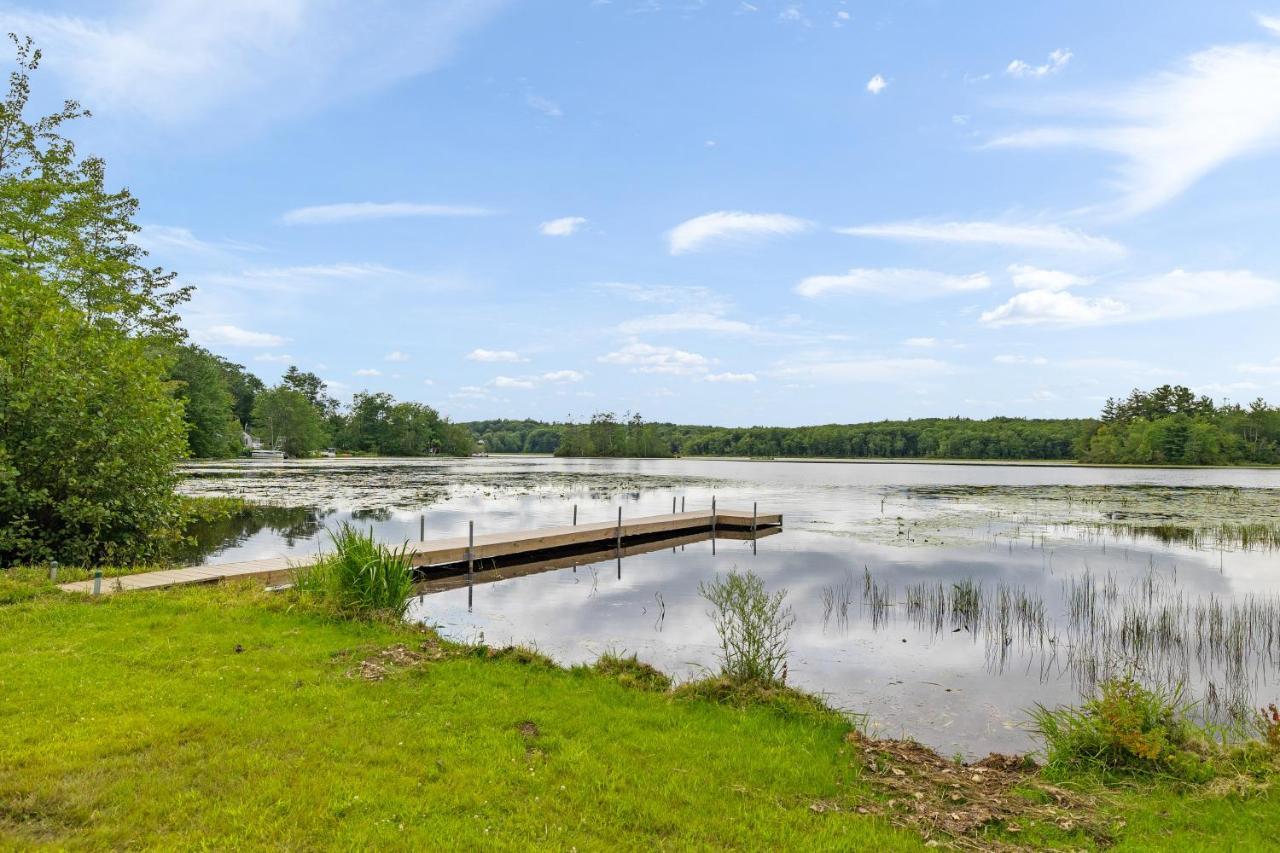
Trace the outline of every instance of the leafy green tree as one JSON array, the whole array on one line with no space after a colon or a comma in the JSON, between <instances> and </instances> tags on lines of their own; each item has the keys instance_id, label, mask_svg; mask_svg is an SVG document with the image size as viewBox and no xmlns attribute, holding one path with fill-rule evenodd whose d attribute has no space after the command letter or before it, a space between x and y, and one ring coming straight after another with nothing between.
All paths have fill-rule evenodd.
<instances>
[{"instance_id":1,"label":"leafy green tree","mask_svg":"<svg viewBox=\"0 0 1280 853\"><path fill-rule=\"evenodd\" d=\"M283 450L288 456L301 458L311 456L324 447L328 441L324 418L309 399L301 392L281 385L258 394L255 399L252 420L256 436L270 447Z\"/></svg>"},{"instance_id":2,"label":"leafy green tree","mask_svg":"<svg viewBox=\"0 0 1280 853\"><path fill-rule=\"evenodd\" d=\"M119 330L95 324L32 274L0 271L0 565L56 559L69 564L136 561L156 556L166 535L178 521L173 462L185 451L186 435L180 405L166 390L165 366L141 339L127 337Z\"/></svg>"},{"instance_id":3,"label":"leafy green tree","mask_svg":"<svg viewBox=\"0 0 1280 853\"><path fill-rule=\"evenodd\" d=\"M170 374L176 385L175 394L183 403L184 421L186 425L189 455L199 458L221 458L239 455L242 447L240 422L235 415L235 400L229 388L221 360L204 349L193 345L185 345L178 348Z\"/></svg>"},{"instance_id":4,"label":"leafy green tree","mask_svg":"<svg viewBox=\"0 0 1280 853\"><path fill-rule=\"evenodd\" d=\"M315 373L301 371L295 366L291 365L282 378L282 385L303 394L324 417L329 418L337 412L338 402L326 393L324 381Z\"/></svg>"},{"instance_id":5,"label":"leafy green tree","mask_svg":"<svg viewBox=\"0 0 1280 853\"><path fill-rule=\"evenodd\" d=\"M257 394L265 390L266 386L257 376L248 371L241 365L232 362L220 356L214 355L223 373L224 380L233 398L233 412L238 422L246 427L251 421L254 400Z\"/></svg>"},{"instance_id":6,"label":"leafy green tree","mask_svg":"<svg viewBox=\"0 0 1280 853\"><path fill-rule=\"evenodd\" d=\"M168 392L165 355L182 336L176 309L189 295L189 288L176 286L173 274L145 265L145 252L132 241L137 203L127 190L107 191L103 160L77 157L74 144L61 134L64 125L88 114L70 100L59 111L31 121L25 117L31 94L30 77L42 58L30 41L14 38L18 59L0 108L0 564L54 558L69 562L128 561L153 556L176 519L173 465L186 448L181 403Z\"/></svg>"}]
</instances>

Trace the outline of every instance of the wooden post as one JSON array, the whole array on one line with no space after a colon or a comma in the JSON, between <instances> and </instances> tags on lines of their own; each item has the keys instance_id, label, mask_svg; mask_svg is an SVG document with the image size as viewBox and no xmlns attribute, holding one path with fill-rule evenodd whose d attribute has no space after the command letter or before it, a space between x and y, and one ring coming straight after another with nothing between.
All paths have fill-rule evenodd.
<instances>
[{"instance_id":1,"label":"wooden post","mask_svg":"<svg viewBox=\"0 0 1280 853\"><path fill-rule=\"evenodd\" d=\"M573 506L573 526L577 526L577 520L578 510L576 502Z\"/></svg>"},{"instance_id":2,"label":"wooden post","mask_svg":"<svg viewBox=\"0 0 1280 853\"><path fill-rule=\"evenodd\" d=\"M473 600L473 581L474 559L474 522L473 520L469 522L468 546L467 553L468 606L469 610L472 606Z\"/></svg>"},{"instance_id":3,"label":"wooden post","mask_svg":"<svg viewBox=\"0 0 1280 853\"><path fill-rule=\"evenodd\" d=\"M96 569L94 573L93 582L93 595L97 596L101 594L102 569Z\"/></svg>"},{"instance_id":4,"label":"wooden post","mask_svg":"<svg viewBox=\"0 0 1280 853\"><path fill-rule=\"evenodd\" d=\"M685 512L685 499L683 495L680 500L680 509L681 513Z\"/></svg>"},{"instance_id":5,"label":"wooden post","mask_svg":"<svg viewBox=\"0 0 1280 853\"><path fill-rule=\"evenodd\" d=\"M676 513L677 499L673 495L672 514L675 515Z\"/></svg>"},{"instance_id":6,"label":"wooden post","mask_svg":"<svg viewBox=\"0 0 1280 853\"><path fill-rule=\"evenodd\" d=\"M716 513L716 498L713 494L711 505L711 523L712 539L714 540L716 529L717 518Z\"/></svg>"},{"instance_id":7,"label":"wooden post","mask_svg":"<svg viewBox=\"0 0 1280 853\"><path fill-rule=\"evenodd\" d=\"M758 502L753 502L753 511L751 529L753 537L756 535L757 527L757 512Z\"/></svg>"},{"instance_id":8,"label":"wooden post","mask_svg":"<svg viewBox=\"0 0 1280 853\"><path fill-rule=\"evenodd\" d=\"M622 544L622 506L618 507L618 519L616 533L616 548L617 570L617 579L621 581L621 562L622 556L621 552Z\"/></svg>"},{"instance_id":9,"label":"wooden post","mask_svg":"<svg viewBox=\"0 0 1280 853\"><path fill-rule=\"evenodd\" d=\"M425 514L420 514L420 534L419 541L425 541Z\"/></svg>"}]
</instances>

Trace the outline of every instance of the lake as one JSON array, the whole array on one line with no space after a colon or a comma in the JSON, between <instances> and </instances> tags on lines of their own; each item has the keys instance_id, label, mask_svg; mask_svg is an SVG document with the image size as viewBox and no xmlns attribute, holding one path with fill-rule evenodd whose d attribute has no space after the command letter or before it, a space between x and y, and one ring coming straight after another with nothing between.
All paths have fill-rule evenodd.
<instances>
[{"instance_id":1,"label":"lake","mask_svg":"<svg viewBox=\"0 0 1280 853\"><path fill-rule=\"evenodd\" d=\"M309 554L325 544L324 527L352 520L390 544L416 539L424 522L428 538L464 535L471 520L479 533L569 524L575 503L582 522L669 512L674 498L691 509L711 505L784 514L784 532L758 540L697 541L616 561L603 559L475 586L470 609L465 587L415 597L408 615L456 639L528 645L566 664L592 661L604 652L633 653L678 678L693 678L716 667L717 642L698 584L732 570L756 572L771 590L785 588L794 616L787 682L825 696L833 705L869 716L872 732L913 737L948 755L1031 749L1026 708L1074 701L1100 677L1125 672L1184 691L1207 719L1224 723L1280 696L1280 470L1093 468L1080 466L703 460L609 460L491 457L465 460L336 459L269 464L236 461L189 464L180 490L187 494L243 496L259 505L238 518L198 530L191 560L215 563L290 553Z\"/></svg>"}]
</instances>

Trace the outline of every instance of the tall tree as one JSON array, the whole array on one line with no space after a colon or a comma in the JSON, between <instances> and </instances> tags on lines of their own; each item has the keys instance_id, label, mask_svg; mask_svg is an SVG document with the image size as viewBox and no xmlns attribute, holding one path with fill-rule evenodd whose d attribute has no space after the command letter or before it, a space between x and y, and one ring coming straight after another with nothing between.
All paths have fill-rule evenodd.
<instances>
[{"instance_id":1,"label":"tall tree","mask_svg":"<svg viewBox=\"0 0 1280 853\"><path fill-rule=\"evenodd\" d=\"M13 38L18 58L0 109L0 564L54 557L68 561L133 560L153 555L156 542L175 521L174 462L185 450L181 405L165 384L165 355L183 335L175 309L189 296L188 288L176 286L173 275L145 264L145 252L132 242L137 203L127 190L107 191L104 162L98 158L77 159L74 143L62 135L63 126L88 114L72 101L48 116L27 120L31 76L42 58L30 41Z\"/></svg>"},{"instance_id":2,"label":"tall tree","mask_svg":"<svg viewBox=\"0 0 1280 853\"><path fill-rule=\"evenodd\" d=\"M256 436L273 448L282 450L291 457L309 457L325 446L328 436L323 417L308 398L301 392L281 385L258 394L255 400L252 420Z\"/></svg>"}]
</instances>

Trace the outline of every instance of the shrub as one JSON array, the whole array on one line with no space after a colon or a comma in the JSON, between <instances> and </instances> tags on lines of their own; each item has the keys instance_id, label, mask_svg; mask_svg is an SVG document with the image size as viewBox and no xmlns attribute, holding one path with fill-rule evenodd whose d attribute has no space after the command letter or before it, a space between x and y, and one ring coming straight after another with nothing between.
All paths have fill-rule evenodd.
<instances>
[{"instance_id":1,"label":"shrub","mask_svg":"<svg viewBox=\"0 0 1280 853\"><path fill-rule=\"evenodd\" d=\"M752 682L767 685L784 684L787 651L787 635L794 622L794 614L784 604L786 589L781 590L771 595L766 592L763 581L750 571L744 574L733 571L723 578L718 576L712 583L700 583L699 592L713 607L708 613L712 619L720 639L721 676L737 683Z\"/></svg>"},{"instance_id":2,"label":"shrub","mask_svg":"<svg viewBox=\"0 0 1280 853\"><path fill-rule=\"evenodd\" d=\"M363 533L348 523L343 523L336 532L328 531L335 550L321 557L314 565L297 568L294 573L295 588L303 595L314 596L344 615L367 616L383 614L398 617L403 615L413 588L414 576L406 545L396 552L375 541L372 532Z\"/></svg>"},{"instance_id":3,"label":"shrub","mask_svg":"<svg viewBox=\"0 0 1280 853\"><path fill-rule=\"evenodd\" d=\"M1031 712L1036 732L1045 742L1047 767L1057 769L1160 773L1188 781L1204 781L1214 775L1214 768L1207 759L1211 742L1204 731L1190 719L1189 708L1177 693L1144 687L1130 676L1106 680L1082 706L1053 709L1038 706Z\"/></svg>"}]
</instances>

